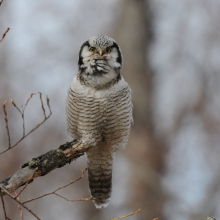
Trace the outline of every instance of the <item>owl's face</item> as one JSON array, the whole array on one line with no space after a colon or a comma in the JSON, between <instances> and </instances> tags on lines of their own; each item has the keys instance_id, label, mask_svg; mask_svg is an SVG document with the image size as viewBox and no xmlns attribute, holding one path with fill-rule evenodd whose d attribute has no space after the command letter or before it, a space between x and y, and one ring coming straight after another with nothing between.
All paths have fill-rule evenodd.
<instances>
[{"instance_id":1,"label":"owl's face","mask_svg":"<svg viewBox=\"0 0 220 220\"><path fill-rule=\"evenodd\" d=\"M91 38L82 45L79 54L79 58L78 63L79 67L79 71L78 75L80 80L82 83L92 87L99 88L109 85L116 82L121 79L120 71L122 67L122 55L119 47L115 41L109 37L103 35L99 35Z\"/></svg>"}]
</instances>

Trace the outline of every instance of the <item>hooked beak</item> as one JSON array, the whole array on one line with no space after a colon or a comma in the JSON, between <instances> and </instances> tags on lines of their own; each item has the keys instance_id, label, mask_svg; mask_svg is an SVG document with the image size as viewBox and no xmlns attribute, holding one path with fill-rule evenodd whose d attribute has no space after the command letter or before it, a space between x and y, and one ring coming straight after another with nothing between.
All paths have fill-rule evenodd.
<instances>
[{"instance_id":1,"label":"hooked beak","mask_svg":"<svg viewBox=\"0 0 220 220\"><path fill-rule=\"evenodd\" d=\"M102 57L103 51L102 50L99 50L99 53Z\"/></svg>"}]
</instances>

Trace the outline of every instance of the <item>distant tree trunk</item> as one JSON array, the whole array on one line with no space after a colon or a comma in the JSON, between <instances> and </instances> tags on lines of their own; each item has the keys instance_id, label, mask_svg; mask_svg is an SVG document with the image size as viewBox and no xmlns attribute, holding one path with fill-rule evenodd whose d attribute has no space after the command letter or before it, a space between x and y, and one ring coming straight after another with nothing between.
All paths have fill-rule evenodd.
<instances>
[{"instance_id":1,"label":"distant tree trunk","mask_svg":"<svg viewBox=\"0 0 220 220\"><path fill-rule=\"evenodd\" d=\"M164 196L162 188L162 172L164 168L164 157L166 152L165 147L162 141L156 139L153 130L151 118L152 113L150 108L151 90L151 75L152 73L149 67L147 57L147 50L151 40L151 22L152 20L148 3L144 0L124 0L122 7L121 17L113 34L114 39L119 42L124 58L123 75L130 85L133 91L134 117L134 123L128 148L128 153L133 167L134 167L131 180L133 189L130 191L133 193L130 205L142 208L142 211L136 217L140 219L151 220L157 217L164 219L162 212L164 200Z\"/></svg>"},{"instance_id":2,"label":"distant tree trunk","mask_svg":"<svg viewBox=\"0 0 220 220\"><path fill-rule=\"evenodd\" d=\"M122 49L123 57L123 71L122 73L126 80L128 80L130 85L133 90L133 103L135 107L134 110L134 116L136 124L140 124L145 125L148 120L149 110L149 101L148 86L149 82L148 77L146 73L151 72L146 64L146 55L147 47L149 43L149 30L150 32L149 18L147 18L147 11L148 9L144 0L124 0L123 2L121 16L119 20L118 24L113 35L115 39L119 44Z\"/></svg>"}]
</instances>

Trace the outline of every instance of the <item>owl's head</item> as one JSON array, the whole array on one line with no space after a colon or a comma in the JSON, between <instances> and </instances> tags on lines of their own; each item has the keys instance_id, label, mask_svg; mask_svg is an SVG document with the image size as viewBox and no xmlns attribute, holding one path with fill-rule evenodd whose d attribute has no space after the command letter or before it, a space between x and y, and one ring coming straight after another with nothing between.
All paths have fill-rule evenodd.
<instances>
[{"instance_id":1,"label":"owl's head","mask_svg":"<svg viewBox=\"0 0 220 220\"><path fill-rule=\"evenodd\" d=\"M79 69L78 75L82 83L92 87L99 88L115 83L120 80L121 76L120 73L122 66L122 55L119 47L117 43L111 38L107 36L102 35L98 35L92 37L81 46L79 53L79 57L78 61Z\"/></svg>"}]
</instances>

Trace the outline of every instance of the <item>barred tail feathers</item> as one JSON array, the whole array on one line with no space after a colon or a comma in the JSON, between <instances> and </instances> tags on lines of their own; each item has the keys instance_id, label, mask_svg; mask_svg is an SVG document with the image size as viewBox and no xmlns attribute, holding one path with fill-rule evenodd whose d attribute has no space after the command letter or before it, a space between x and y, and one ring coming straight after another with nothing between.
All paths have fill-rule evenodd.
<instances>
[{"instance_id":1,"label":"barred tail feathers","mask_svg":"<svg viewBox=\"0 0 220 220\"><path fill-rule=\"evenodd\" d=\"M103 151L105 149L101 148L98 153L98 147L94 147L87 152L88 162L89 167L88 172L88 176L90 192L92 197L96 199L93 201L97 209L98 208L107 207L108 203L109 205L112 189L112 172L113 152Z\"/></svg>"}]
</instances>

